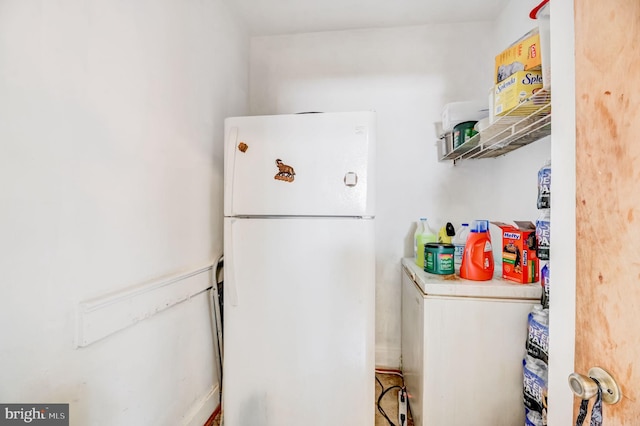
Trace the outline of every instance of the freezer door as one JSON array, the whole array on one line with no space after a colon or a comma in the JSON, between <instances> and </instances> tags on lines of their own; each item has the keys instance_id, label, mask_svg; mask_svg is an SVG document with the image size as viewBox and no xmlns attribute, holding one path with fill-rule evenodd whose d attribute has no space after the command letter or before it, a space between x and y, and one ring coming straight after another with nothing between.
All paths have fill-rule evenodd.
<instances>
[{"instance_id":1,"label":"freezer door","mask_svg":"<svg viewBox=\"0 0 640 426\"><path fill-rule=\"evenodd\" d=\"M307 216L374 216L373 162L375 151L374 112L351 112L346 113L321 113L229 118L225 120L225 216L266 215Z\"/></svg>"},{"instance_id":2,"label":"freezer door","mask_svg":"<svg viewBox=\"0 0 640 426\"><path fill-rule=\"evenodd\" d=\"M342 218L248 219L225 218L225 273L223 403L225 426L298 426L355 425L370 426L374 424L374 302L375 288L373 221Z\"/></svg>"}]
</instances>

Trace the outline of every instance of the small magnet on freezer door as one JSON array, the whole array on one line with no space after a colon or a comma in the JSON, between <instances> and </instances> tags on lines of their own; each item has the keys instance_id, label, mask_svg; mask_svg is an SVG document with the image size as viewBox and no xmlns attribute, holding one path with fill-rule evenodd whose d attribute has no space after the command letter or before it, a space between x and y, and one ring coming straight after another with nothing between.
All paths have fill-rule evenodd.
<instances>
[{"instance_id":1,"label":"small magnet on freezer door","mask_svg":"<svg viewBox=\"0 0 640 426\"><path fill-rule=\"evenodd\" d=\"M247 151L248 147L247 143L241 142L238 144L238 150L244 153L245 152Z\"/></svg>"},{"instance_id":2,"label":"small magnet on freezer door","mask_svg":"<svg viewBox=\"0 0 640 426\"><path fill-rule=\"evenodd\" d=\"M276 159L275 162L278 169L278 173L274 177L274 179L289 182L293 182L295 178L295 172L293 167L289 165L283 163L281 159Z\"/></svg>"}]
</instances>

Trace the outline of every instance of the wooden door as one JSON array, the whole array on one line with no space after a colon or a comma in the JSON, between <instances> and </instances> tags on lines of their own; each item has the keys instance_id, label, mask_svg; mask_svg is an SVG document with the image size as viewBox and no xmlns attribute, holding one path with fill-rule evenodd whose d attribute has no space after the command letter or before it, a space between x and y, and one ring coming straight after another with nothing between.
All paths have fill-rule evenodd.
<instances>
[{"instance_id":1,"label":"wooden door","mask_svg":"<svg viewBox=\"0 0 640 426\"><path fill-rule=\"evenodd\" d=\"M575 0L576 72L576 252L577 259L575 371L584 374L593 366L599 366L611 372L620 385L624 399L615 406L604 405L604 422L606 426L640 424L640 2L636 0Z\"/></svg>"}]
</instances>

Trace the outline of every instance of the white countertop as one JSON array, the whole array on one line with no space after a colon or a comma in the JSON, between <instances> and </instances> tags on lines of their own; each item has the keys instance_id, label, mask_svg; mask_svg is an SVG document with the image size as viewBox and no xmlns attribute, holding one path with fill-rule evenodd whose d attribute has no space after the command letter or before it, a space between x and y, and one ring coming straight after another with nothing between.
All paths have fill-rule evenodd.
<instances>
[{"instance_id":1,"label":"white countertop","mask_svg":"<svg viewBox=\"0 0 640 426\"><path fill-rule=\"evenodd\" d=\"M440 275L428 273L424 271L416 265L413 258L402 258L402 267L420 288L425 295L432 296L482 297L486 298L540 300L542 290L540 282L528 284L522 284L510 281L497 277L489 281L473 281L460 278L459 275Z\"/></svg>"}]
</instances>

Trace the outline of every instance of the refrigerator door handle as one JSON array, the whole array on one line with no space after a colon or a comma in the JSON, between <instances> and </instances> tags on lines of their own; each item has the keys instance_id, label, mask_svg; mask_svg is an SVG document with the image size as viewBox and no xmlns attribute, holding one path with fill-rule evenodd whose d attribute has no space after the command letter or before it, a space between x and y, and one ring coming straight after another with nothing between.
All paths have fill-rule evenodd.
<instances>
[{"instance_id":1,"label":"refrigerator door handle","mask_svg":"<svg viewBox=\"0 0 640 426\"><path fill-rule=\"evenodd\" d=\"M229 229L229 233L231 253L226 258L225 272L228 277L224 280L225 284L225 297L230 305L234 307L238 305L238 300L235 269L235 249L236 245L234 239L233 226L236 220L231 218Z\"/></svg>"},{"instance_id":2,"label":"refrigerator door handle","mask_svg":"<svg viewBox=\"0 0 640 426\"><path fill-rule=\"evenodd\" d=\"M236 149L241 152L245 153L248 147L242 141L237 147L238 139L238 127L231 127L225 141L225 153L226 151L224 178L224 211L225 215L232 215L233 205L233 192L234 179L230 174L235 168ZM244 148L240 146L244 144Z\"/></svg>"}]
</instances>

